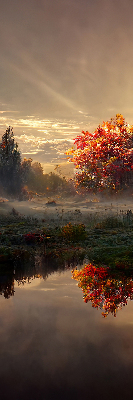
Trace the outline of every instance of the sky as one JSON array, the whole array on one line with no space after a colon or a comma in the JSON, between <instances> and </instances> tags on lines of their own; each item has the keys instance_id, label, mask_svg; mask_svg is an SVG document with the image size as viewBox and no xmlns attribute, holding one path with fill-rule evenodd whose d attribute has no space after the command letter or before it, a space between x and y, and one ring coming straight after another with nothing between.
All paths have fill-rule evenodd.
<instances>
[{"instance_id":1,"label":"sky","mask_svg":"<svg viewBox=\"0 0 133 400\"><path fill-rule=\"evenodd\" d=\"M133 9L133 0L18 0L0 0L0 138L10 124L14 129L14 135L17 141L23 158L30 157L35 161L41 162L44 168L44 172L50 172L58 164L69 171L64 152L72 146L74 138L84 130L92 132L101 123L113 117L118 113L122 113L128 123L133 123L133 25L132 21Z\"/></svg>"}]
</instances>

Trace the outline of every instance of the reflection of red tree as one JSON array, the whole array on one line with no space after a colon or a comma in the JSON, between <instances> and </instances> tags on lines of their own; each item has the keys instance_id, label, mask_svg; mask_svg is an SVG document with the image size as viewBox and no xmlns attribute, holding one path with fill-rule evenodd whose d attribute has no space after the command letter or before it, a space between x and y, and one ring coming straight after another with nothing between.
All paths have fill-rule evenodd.
<instances>
[{"instance_id":1,"label":"reflection of red tree","mask_svg":"<svg viewBox=\"0 0 133 400\"><path fill-rule=\"evenodd\" d=\"M108 314L111 313L116 317L116 311L120 309L127 304L127 298L133 299L133 281L131 277L127 277L122 274L122 276L118 278L118 276L111 276L109 269L110 268L96 267L91 264L89 264L80 270L81 271L75 270L73 272L73 278L79 282L78 286L81 287L84 295L83 297L85 302L91 301L93 307L102 309L103 311L102 313L103 317L107 317Z\"/></svg>"}]
</instances>

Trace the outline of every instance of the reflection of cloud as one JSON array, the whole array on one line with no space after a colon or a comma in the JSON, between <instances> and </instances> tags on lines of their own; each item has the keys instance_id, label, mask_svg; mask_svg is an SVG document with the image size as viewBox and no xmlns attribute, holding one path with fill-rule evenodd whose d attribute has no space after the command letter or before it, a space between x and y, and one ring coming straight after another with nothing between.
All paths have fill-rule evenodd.
<instances>
[{"instance_id":1,"label":"reflection of cloud","mask_svg":"<svg viewBox=\"0 0 133 400\"><path fill-rule=\"evenodd\" d=\"M55 291L57 289L53 288L42 288L39 290L44 291Z\"/></svg>"}]
</instances>

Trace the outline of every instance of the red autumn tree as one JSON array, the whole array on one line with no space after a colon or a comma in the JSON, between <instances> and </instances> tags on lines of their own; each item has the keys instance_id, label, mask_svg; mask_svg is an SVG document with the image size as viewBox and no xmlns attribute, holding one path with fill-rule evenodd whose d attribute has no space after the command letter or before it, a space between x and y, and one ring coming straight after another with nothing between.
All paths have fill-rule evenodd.
<instances>
[{"instance_id":1,"label":"red autumn tree","mask_svg":"<svg viewBox=\"0 0 133 400\"><path fill-rule=\"evenodd\" d=\"M76 169L77 167L76 180L76 184L94 191L106 189L112 189L116 191L129 187L133 182L133 126L128 125L121 114L117 114L115 118L105 122L95 130L93 134L91 133L82 131L82 135L75 138L74 141L76 148L69 151L66 153L73 156L70 161L74 162Z\"/></svg>"}]
</instances>

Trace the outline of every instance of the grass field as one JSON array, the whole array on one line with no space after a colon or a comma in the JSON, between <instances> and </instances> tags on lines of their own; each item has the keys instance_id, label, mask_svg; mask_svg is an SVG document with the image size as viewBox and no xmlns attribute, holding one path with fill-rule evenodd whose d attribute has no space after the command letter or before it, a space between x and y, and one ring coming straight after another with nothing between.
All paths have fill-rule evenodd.
<instances>
[{"instance_id":1,"label":"grass field","mask_svg":"<svg viewBox=\"0 0 133 400\"><path fill-rule=\"evenodd\" d=\"M19 260L27 254L32 254L39 253L48 257L57 258L60 263L64 260L71 262L73 260L82 262L86 259L98 265L103 264L115 269L117 264L124 263L125 268L132 267L133 263L133 208L131 200L127 202L107 202L100 201L96 198L92 199L78 197L71 200L56 199L55 201L39 198L35 198L31 201L25 202L1 201L0 206L0 264L5 264L9 261Z\"/></svg>"}]
</instances>

